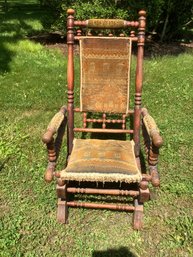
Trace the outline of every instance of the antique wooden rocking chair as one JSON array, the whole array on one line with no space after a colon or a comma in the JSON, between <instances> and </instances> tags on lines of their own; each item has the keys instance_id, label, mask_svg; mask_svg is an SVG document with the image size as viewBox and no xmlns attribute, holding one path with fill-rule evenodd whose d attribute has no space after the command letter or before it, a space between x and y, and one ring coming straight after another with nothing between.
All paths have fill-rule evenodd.
<instances>
[{"instance_id":1,"label":"antique wooden rocking chair","mask_svg":"<svg viewBox=\"0 0 193 257\"><path fill-rule=\"evenodd\" d=\"M160 182L157 168L159 149L163 142L155 122L146 109L141 107L142 81L142 73L145 33L145 11L140 11L138 21L126 21L118 19L91 19L84 21L74 21L74 10L69 8L67 22L68 66L67 74L68 100L67 108L63 106L51 121L43 138L43 142L47 144L48 154L48 165L45 175L45 180L49 182L57 176L57 190L58 202L57 217L59 222L67 223L68 215L68 207L108 208L113 210L134 211L133 222L134 229L142 229L143 206L144 202L149 200L151 194L147 186L150 181L155 188L159 186ZM85 194L119 195L131 197L133 205L119 204L104 204L100 203L73 201L68 194ZM73 53L75 40L79 41L80 47L80 108L74 108L74 68ZM133 42L137 42L137 58L134 103L134 107L132 110L129 105L130 67L131 51ZM55 171L57 158L59 153L66 125L67 125L67 163L63 171ZM147 173L141 165L140 131L143 133L149 168ZM74 126L74 111L83 114L83 127L79 128ZM107 139L108 133L122 135L130 134L130 140ZM74 134L80 132L92 135L89 139L75 139ZM122 33L117 36L117 31L132 28L130 36L125 37ZM92 136L99 133L103 133L103 139L97 139ZM102 36L101 31L109 31L107 36ZM128 123L129 119L131 128L126 128ZM134 29L138 31L136 36ZM109 34L113 30L115 34Z\"/></svg>"}]
</instances>

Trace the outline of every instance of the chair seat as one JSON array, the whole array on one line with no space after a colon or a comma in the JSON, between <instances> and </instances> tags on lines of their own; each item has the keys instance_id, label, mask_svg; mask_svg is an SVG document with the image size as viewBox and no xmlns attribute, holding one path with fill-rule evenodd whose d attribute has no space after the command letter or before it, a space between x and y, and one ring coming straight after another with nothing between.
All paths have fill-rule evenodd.
<instances>
[{"instance_id":1,"label":"chair seat","mask_svg":"<svg viewBox=\"0 0 193 257\"><path fill-rule=\"evenodd\" d=\"M73 144L73 149L69 159L68 165L65 169L61 171L60 175L62 180L88 181L103 182L124 182L128 183L135 182L140 182L142 177L139 168L138 168L134 152L134 141L107 140L89 139L74 139Z\"/></svg>"}]
</instances>

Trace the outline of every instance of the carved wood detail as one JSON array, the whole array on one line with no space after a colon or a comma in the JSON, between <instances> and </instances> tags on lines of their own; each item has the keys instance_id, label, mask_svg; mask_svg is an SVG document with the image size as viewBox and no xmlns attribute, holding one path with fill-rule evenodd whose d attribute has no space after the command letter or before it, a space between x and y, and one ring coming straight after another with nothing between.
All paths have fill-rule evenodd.
<instances>
[{"instance_id":1,"label":"carved wood detail","mask_svg":"<svg viewBox=\"0 0 193 257\"><path fill-rule=\"evenodd\" d=\"M125 133L134 134L135 148L135 153L137 160L139 159L140 147L140 136L139 132L141 127L141 105L142 81L143 77L142 72L144 48L145 36L145 11L140 11L138 21L133 21L97 19L93 19L85 21L74 21L74 10L68 9L67 26L68 61L67 79L68 93L68 105L67 109L68 113L68 158L70 155L73 147L72 143L74 138L74 132L88 132L121 133ZM129 110L127 105L122 112L119 104L115 111L113 107L110 112L104 108L96 110L94 109L74 108L74 64L73 60L74 54L74 40L79 39L83 40L82 34L86 33L91 36L91 29L86 29L82 31L78 27L82 27L102 29L111 28L120 28L125 27L133 27L130 33L130 37L126 38L122 32L118 40L128 40L129 44L133 41L137 41L138 48L137 57L137 63L135 85L135 89L134 110ZM89 188L84 188L70 187L60 177L60 173L54 172L55 166L54 164L57 158L57 152L61 145L60 140L58 144L51 142L49 146L49 151L50 169L54 175L58 177L57 185L58 205L57 218L62 223L66 223L68 216L68 206L73 207L79 207L107 209L122 211L134 211L134 229L141 229L143 224L142 220L143 216L143 202L149 200L149 195L148 182L151 181L154 186L158 185L157 161L158 151L154 144L150 144L150 141L145 140L146 150L149 156L148 160L150 167L150 174L142 174L142 178L141 182L137 184L133 184L137 190L129 190ZM71 201L66 200L69 193L112 195L121 196L129 196L134 197L134 206L115 204L87 203ZM74 112L82 112L83 118L83 128L74 128ZM109 55L108 48L104 51L103 59L110 58L113 60L111 64L114 68L114 59L124 61L120 57L119 49L112 54L115 58ZM126 129L126 118L130 114L134 114L134 129ZM109 89L107 90L102 87L104 97L101 101L103 105L108 102L106 97L113 98L113 89L109 97L107 93L113 86L109 83ZM104 67L105 73L99 71L100 79L105 80L105 74L110 74L105 69L109 67L105 60ZM107 129L109 123L113 123L120 124L122 129ZM90 118L90 111L101 113L101 118ZM101 123L101 128L90 128L86 125L89 123ZM108 118L108 113L117 113L121 116L117 119L112 119ZM116 37L110 32L108 36L113 38L104 37L108 40L112 40ZM90 54L94 53L87 51L84 58L90 58ZM76 32L77 36L74 36L74 27L78 28ZM99 53L101 54L101 47L98 52L94 52L95 56ZM139 29L137 35L135 35L135 28ZM122 84L118 85L116 92L118 92L119 88ZM116 80L120 82L122 75ZM97 39L102 36L100 31ZM91 84L93 84L93 75L91 78ZM93 35L89 40L94 39ZM89 65L86 68L92 69ZM96 74L95 69L92 74ZM127 100L130 95L126 95ZM112 72L113 76L116 70ZM99 63L97 67L101 67Z\"/></svg>"},{"instance_id":2,"label":"carved wood detail","mask_svg":"<svg viewBox=\"0 0 193 257\"><path fill-rule=\"evenodd\" d=\"M74 127L74 111L73 113L74 105L74 60L73 62L74 52L73 48L74 42L74 30L73 32L74 26L74 10L70 9L68 9L67 14L68 14L67 21L67 35L68 55L68 61L67 72L68 92L68 139L68 154L70 154L72 150L73 145L74 133L73 129Z\"/></svg>"},{"instance_id":3,"label":"carved wood detail","mask_svg":"<svg viewBox=\"0 0 193 257\"><path fill-rule=\"evenodd\" d=\"M112 195L129 196L136 197L140 194L139 193L138 191L130 190L126 190L110 189L104 189L88 188L80 188L72 187L68 187L67 190L68 193L72 193L89 194L99 194Z\"/></svg>"},{"instance_id":4,"label":"carved wood detail","mask_svg":"<svg viewBox=\"0 0 193 257\"><path fill-rule=\"evenodd\" d=\"M141 117L141 95L142 91L143 71L143 58L144 52L145 32L145 27L146 25L145 20L146 12L144 11L140 11L139 14L139 20L138 35L138 39L137 46L138 44L137 61L136 73L135 92L135 103L134 112L135 110L134 117L134 133L135 149L135 153L136 157L138 157L140 153L140 137Z\"/></svg>"}]
</instances>

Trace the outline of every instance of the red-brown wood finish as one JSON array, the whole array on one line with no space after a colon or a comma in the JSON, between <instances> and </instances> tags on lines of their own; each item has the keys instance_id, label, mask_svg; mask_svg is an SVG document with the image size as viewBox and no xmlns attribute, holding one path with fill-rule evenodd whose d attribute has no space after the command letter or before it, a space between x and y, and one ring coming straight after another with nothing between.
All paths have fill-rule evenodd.
<instances>
[{"instance_id":1,"label":"red-brown wood finish","mask_svg":"<svg viewBox=\"0 0 193 257\"><path fill-rule=\"evenodd\" d=\"M142 127L142 129L145 147L146 155L147 153L147 158L149 166L149 170L151 178L152 185L155 187L159 187L160 185L160 179L157 167L158 163L159 152L159 148L162 146L163 142L163 140L158 130L154 121L153 122L151 116L150 118L148 117L149 120L148 125L149 123L149 128L146 128L145 124L143 122ZM149 114L146 108L143 108L142 111L142 116L145 117L148 115L149 117ZM149 133L148 131L149 129Z\"/></svg>"},{"instance_id":2,"label":"red-brown wood finish","mask_svg":"<svg viewBox=\"0 0 193 257\"><path fill-rule=\"evenodd\" d=\"M76 207L90 208L103 209L107 209L123 211L134 211L135 207L133 206L126 205L110 204L89 203L87 202L76 202L70 201L72 202L67 202L67 206Z\"/></svg>"},{"instance_id":3,"label":"red-brown wood finish","mask_svg":"<svg viewBox=\"0 0 193 257\"><path fill-rule=\"evenodd\" d=\"M138 191L131 190L127 190L111 189L104 189L88 188L80 188L72 187L68 187L67 190L68 193L72 193L89 194L99 194L112 195L116 195L129 196L136 197L140 194L139 193Z\"/></svg>"},{"instance_id":4,"label":"red-brown wood finish","mask_svg":"<svg viewBox=\"0 0 193 257\"><path fill-rule=\"evenodd\" d=\"M80 207L89 208L108 209L122 211L133 211L133 227L138 230L143 227L143 203L150 199L150 192L148 186L150 181L154 187L160 186L160 181L157 166L158 162L159 148L164 143L157 129L150 133L141 118L148 114L147 110L141 107L142 86L143 78L143 63L145 36L146 18L146 12L143 10L140 11L138 21L134 21L94 19L83 21L78 21L74 20L74 10L70 9L67 12L67 34L68 56L67 77L68 97L67 116L57 131L60 141L54 140L53 134L57 132L52 128L47 130L43 141L47 144L49 161L45 177L46 181L50 182L54 175L57 179L57 190L58 201L57 218L60 223L68 223L68 207ZM130 27L131 29L130 34L127 38L133 42L137 42L137 60L135 80L135 89L134 110L130 109L125 113L121 113L117 114L116 118L110 118L109 113L101 113L100 116L90 116L91 113L81 112L79 107L74 107L74 44L74 40L78 40L83 36L92 36L91 30L100 29L97 33L98 37L116 37L115 29L120 28L124 29ZM129 184L123 189L120 185L111 189L104 185L101 189L96 183L93 188L82 185L76 186L72 186L71 182L60 179L60 172L55 172L56 161L60 150L66 122L68 127L67 136L67 160L69 159L73 146L74 132L97 133L105 133L132 134L135 144L135 154L138 167L141 171L140 154L140 131L142 127L147 160L149 165L149 173L145 173L142 169L142 179L140 183L133 183ZM71 201L69 199L68 194L77 194L108 195L128 197L133 198L134 206L118 204L87 203ZM83 124L81 128L74 127L74 112L81 113ZM127 128L127 124L126 120L131 114L133 117L133 127ZM119 129L112 129L107 126L110 124L120 124ZM89 127L89 123L97 123L101 128ZM108 35L101 31L103 29L113 29ZM121 33L118 37L125 37L125 33ZM138 31L136 34L136 28Z\"/></svg>"},{"instance_id":5,"label":"red-brown wood finish","mask_svg":"<svg viewBox=\"0 0 193 257\"><path fill-rule=\"evenodd\" d=\"M135 153L136 157L138 157L140 153L140 136L141 116L141 96L142 92L143 72L143 58L144 52L145 34L146 20L145 15L146 17L146 12L142 10L142 11L139 12L139 20L138 35L138 39L137 46L138 44L137 61L136 73L135 92L135 98L134 117L134 133L135 149Z\"/></svg>"},{"instance_id":6,"label":"red-brown wood finish","mask_svg":"<svg viewBox=\"0 0 193 257\"><path fill-rule=\"evenodd\" d=\"M88 132L93 133L115 133L128 134L132 134L133 132L133 130L119 129L110 129L100 128L102 129L98 128L100 129L95 128L97 129L93 128L74 128L74 132L85 132L90 133Z\"/></svg>"},{"instance_id":7,"label":"red-brown wood finish","mask_svg":"<svg viewBox=\"0 0 193 257\"><path fill-rule=\"evenodd\" d=\"M74 111L73 113L74 105L74 58L73 60L74 54L73 48L74 46L74 30L73 32L74 26L74 10L70 9L67 12L68 15L67 20L67 35L68 55L68 61L67 72L68 100L68 108L67 106L68 114L68 154L70 154L72 150L72 146L74 137L74 130L73 132L74 124Z\"/></svg>"}]
</instances>

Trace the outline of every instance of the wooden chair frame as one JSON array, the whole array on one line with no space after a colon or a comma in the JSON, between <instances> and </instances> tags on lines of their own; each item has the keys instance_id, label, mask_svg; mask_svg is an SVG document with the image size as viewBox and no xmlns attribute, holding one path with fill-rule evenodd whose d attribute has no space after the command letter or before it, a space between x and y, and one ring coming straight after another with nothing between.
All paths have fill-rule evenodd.
<instances>
[{"instance_id":1,"label":"wooden chair frame","mask_svg":"<svg viewBox=\"0 0 193 257\"><path fill-rule=\"evenodd\" d=\"M143 224L142 220L143 214L143 203L150 199L150 192L148 188L148 183L151 182L154 187L159 187L160 181L157 168L159 149L163 142L156 124L152 117L148 113L147 109L141 107L142 84L143 78L143 62L145 35L146 17L146 11L140 11L138 21L106 20L97 19L84 21L74 21L74 10L70 9L67 12L67 34L68 56L67 81L68 91L68 103L67 107L62 107L58 113L54 116L49 125L46 132L43 136L43 142L47 145L48 153L48 166L45 175L45 181L50 182L54 176L57 177L57 184L58 206L57 216L59 221L63 223L67 223L69 206L77 207L100 208L105 208L115 210L134 211L134 216L133 223L134 229L141 229ZM81 36L81 30L77 29L77 36L74 35L74 27L84 28L107 29L129 28L134 28L138 30L137 37L132 30L129 38L134 42L137 42L137 60L136 73L134 110L129 110L127 114L123 114L121 119L115 119L111 120L107 118L104 112L101 119L95 119L87 118L86 113L83 113L83 128L74 128L74 112L80 112L80 108L74 108L74 44ZM149 169L149 173L143 173L141 182L134 185L129 189L120 190L119 188L108 189L102 188L97 188L72 186L69 182L61 180L60 173L55 171L57 158L59 154L66 125L67 125L67 161L72 151L74 135L75 132L84 132L125 133L133 134L133 138L135 143L135 156L139 167L141 170L140 157L140 130L142 128ZM76 193L85 194L120 195L134 197L134 206L112 204L84 203L70 201L67 195ZM125 124L125 119L127 115L133 115L134 119L133 129L126 129ZM122 129L106 129L106 123L122 123ZM97 122L102 124L102 128L100 129L86 127L87 122ZM54 138L55 132L58 135Z\"/></svg>"}]
</instances>

